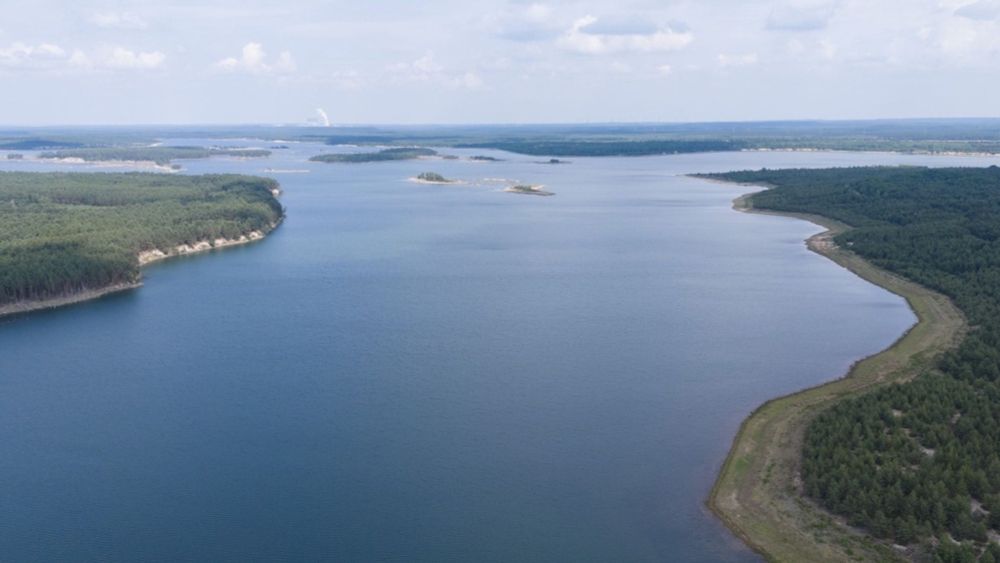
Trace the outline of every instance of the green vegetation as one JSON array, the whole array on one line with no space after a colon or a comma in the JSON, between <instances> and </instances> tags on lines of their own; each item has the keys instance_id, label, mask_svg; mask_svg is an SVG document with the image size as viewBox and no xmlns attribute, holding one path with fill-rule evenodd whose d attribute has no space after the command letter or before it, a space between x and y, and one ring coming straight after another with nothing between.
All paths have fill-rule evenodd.
<instances>
[{"instance_id":1,"label":"green vegetation","mask_svg":"<svg viewBox=\"0 0 1000 563\"><path fill-rule=\"evenodd\" d=\"M0 173L0 306L27 300L47 300L118 284L135 283L139 278L138 252L221 238L233 239L255 231L268 232L282 218L283 210L270 191L278 185L271 179L234 175L197 176L146 174L18 173Z\"/></svg>"},{"instance_id":2,"label":"green vegetation","mask_svg":"<svg viewBox=\"0 0 1000 563\"><path fill-rule=\"evenodd\" d=\"M427 156L433 156L438 153L431 149L407 147L405 148L396 148L384 149L377 152L361 153L347 153L325 154L315 156L309 159L313 161L331 163L359 163L404 160L409 160Z\"/></svg>"},{"instance_id":3,"label":"green vegetation","mask_svg":"<svg viewBox=\"0 0 1000 563\"><path fill-rule=\"evenodd\" d=\"M479 155L474 155L469 158L470 160L474 161L497 162L502 160L491 156Z\"/></svg>"},{"instance_id":4,"label":"green vegetation","mask_svg":"<svg viewBox=\"0 0 1000 563\"><path fill-rule=\"evenodd\" d=\"M124 147L95 148L81 148L42 153L39 158L53 159L78 158L88 162L113 161L135 161L154 162L160 165L169 165L173 159L200 159L215 156L227 156L251 158L270 156L271 152L267 150L257 149L227 149L181 146L171 147L165 146L128 148Z\"/></svg>"},{"instance_id":5,"label":"green vegetation","mask_svg":"<svg viewBox=\"0 0 1000 563\"><path fill-rule=\"evenodd\" d=\"M453 183L454 181L446 178L438 173L432 172L425 172L418 175L417 179L425 182L440 183Z\"/></svg>"},{"instance_id":6,"label":"green vegetation","mask_svg":"<svg viewBox=\"0 0 1000 563\"><path fill-rule=\"evenodd\" d=\"M303 139L324 140L329 144L355 144L444 146L500 149L523 154L553 156L633 156L713 151L758 150L821 150L888 151L920 153L1000 153L1000 119L913 119L909 120L737 122L641 124L466 126L444 126L413 128L348 128L333 136L302 135Z\"/></svg>"},{"instance_id":7,"label":"green vegetation","mask_svg":"<svg viewBox=\"0 0 1000 563\"><path fill-rule=\"evenodd\" d=\"M750 147L746 143L726 140L624 140L620 141L525 140L521 141L505 141L456 145L460 148L492 148L516 153L539 156L637 156L684 153L728 151L739 150Z\"/></svg>"},{"instance_id":8,"label":"green vegetation","mask_svg":"<svg viewBox=\"0 0 1000 563\"><path fill-rule=\"evenodd\" d=\"M817 213L852 226L834 240L874 264L949 296L967 317L974 328L956 349L942 353L909 383L890 385L840 402L816 416L805 432L801 464L805 492L824 506L877 537L901 544L925 544L940 561L1000 561L1000 546L987 538L1000 529L1000 202L1000 168L981 169L869 168L740 172L714 175L710 178L775 186L752 197L753 208L789 213Z\"/></svg>"}]
</instances>

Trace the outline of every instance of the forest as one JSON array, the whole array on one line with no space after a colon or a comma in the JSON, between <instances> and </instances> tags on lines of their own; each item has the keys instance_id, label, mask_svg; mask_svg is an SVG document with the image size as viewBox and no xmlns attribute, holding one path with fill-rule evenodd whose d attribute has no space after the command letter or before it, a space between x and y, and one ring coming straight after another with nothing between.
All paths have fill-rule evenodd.
<instances>
[{"instance_id":1,"label":"forest","mask_svg":"<svg viewBox=\"0 0 1000 563\"><path fill-rule=\"evenodd\" d=\"M435 150L424 148L402 147L384 149L376 152L356 153L339 153L323 154L314 156L309 160L313 161L331 163L358 163L403 160L409 160L427 156L433 156L437 154Z\"/></svg>"},{"instance_id":2,"label":"forest","mask_svg":"<svg viewBox=\"0 0 1000 563\"><path fill-rule=\"evenodd\" d=\"M598 156L640 156L683 153L734 151L750 147L746 142L721 139L676 139L654 140L542 140L525 139L521 140L505 140L480 143L456 144L456 148L488 148L535 156L575 157Z\"/></svg>"},{"instance_id":3,"label":"forest","mask_svg":"<svg viewBox=\"0 0 1000 563\"><path fill-rule=\"evenodd\" d=\"M88 162L103 161L151 161L161 165L169 165L173 159L195 159L208 158L214 156L227 156L249 158L265 157L271 154L270 150L234 148L227 149L184 146L155 146L153 147L101 147L68 149L41 153L38 157L47 159L78 158Z\"/></svg>"},{"instance_id":4,"label":"forest","mask_svg":"<svg viewBox=\"0 0 1000 563\"><path fill-rule=\"evenodd\" d=\"M213 175L195 176L131 173L38 173L0 172L0 305L27 300L42 300L121 283L134 283L140 278L138 252L219 238L236 238L256 230L267 232L281 219L284 210L270 191L278 186L272 179L235 175Z\"/></svg>"},{"instance_id":5,"label":"forest","mask_svg":"<svg viewBox=\"0 0 1000 563\"><path fill-rule=\"evenodd\" d=\"M852 226L835 240L875 264L949 296L967 317L972 328L959 347L938 357L927 370L909 383L892 385L839 403L818 415L807 429L802 455L802 473L806 495L873 535L896 544L921 546L939 562L1000 561L1000 406L1000 167L935 169L916 167L896 167L743 171L705 176L717 179L765 185L771 188L751 196L751 204L755 209L816 214L835 219Z\"/></svg>"}]
</instances>

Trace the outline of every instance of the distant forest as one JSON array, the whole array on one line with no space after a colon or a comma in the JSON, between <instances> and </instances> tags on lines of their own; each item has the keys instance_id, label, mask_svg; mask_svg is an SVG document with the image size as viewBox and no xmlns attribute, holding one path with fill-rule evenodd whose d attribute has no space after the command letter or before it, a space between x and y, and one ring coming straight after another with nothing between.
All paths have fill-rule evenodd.
<instances>
[{"instance_id":1,"label":"distant forest","mask_svg":"<svg viewBox=\"0 0 1000 563\"><path fill-rule=\"evenodd\" d=\"M25 300L39 300L70 295L85 290L138 281L139 275L138 253L143 250L168 249L176 245L220 238L236 238L256 230L269 231L284 213L271 191L278 185L271 179L234 175L194 176L132 173L126 174L36 173L0 172L0 305Z\"/></svg>"},{"instance_id":2,"label":"distant forest","mask_svg":"<svg viewBox=\"0 0 1000 563\"><path fill-rule=\"evenodd\" d=\"M881 266L949 296L966 315L973 329L956 350L942 355L927 372L907 384L889 386L857 398L847 399L819 415L807 429L803 455L803 476L807 495L876 536L902 545L924 543L937 561L1000 562L1000 548L995 539L1000 528L1000 167L983 168L860 168L809 170L766 170L707 175L714 178L773 186L751 198L754 209L819 214L855 227L838 236L836 242Z\"/></svg>"},{"instance_id":3,"label":"distant forest","mask_svg":"<svg viewBox=\"0 0 1000 563\"><path fill-rule=\"evenodd\" d=\"M212 156L228 156L250 158L268 157L271 153L269 150L236 148L228 149L181 146L156 146L152 147L111 147L77 148L41 153L38 157L47 159L68 158L79 158L85 161L151 161L161 165L168 165L173 159L195 159L208 158Z\"/></svg>"},{"instance_id":4,"label":"distant forest","mask_svg":"<svg viewBox=\"0 0 1000 563\"><path fill-rule=\"evenodd\" d=\"M331 163L357 163L391 161L402 160L409 160L427 156L433 156L438 153L432 149L411 147L402 147L385 149L375 152L353 153L336 153L317 155L309 159L313 161Z\"/></svg>"}]
</instances>

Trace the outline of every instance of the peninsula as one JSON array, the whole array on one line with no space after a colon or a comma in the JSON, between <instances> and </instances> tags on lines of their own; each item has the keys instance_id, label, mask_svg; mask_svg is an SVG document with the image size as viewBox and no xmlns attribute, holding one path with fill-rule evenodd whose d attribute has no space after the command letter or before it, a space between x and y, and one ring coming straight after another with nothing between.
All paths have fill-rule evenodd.
<instances>
[{"instance_id":1,"label":"peninsula","mask_svg":"<svg viewBox=\"0 0 1000 563\"><path fill-rule=\"evenodd\" d=\"M279 224L285 213L276 198L278 184L270 179L237 175L174 176L135 173L117 174L0 172L0 316L68 304L141 285L140 266L157 259L249 242L262 238Z\"/></svg>"},{"instance_id":2,"label":"peninsula","mask_svg":"<svg viewBox=\"0 0 1000 563\"><path fill-rule=\"evenodd\" d=\"M995 540L1000 526L1000 416L993 407L1000 394L997 308L1000 304L1000 249L997 245L1000 216L1000 168L939 169L882 167L872 168L738 172L703 176L710 179L770 186L768 190L738 200L739 206L749 210L787 214L817 222L829 230L810 239L810 248L907 299L919 322L889 349L857 363L845 378L766 403L745 420L709 499L709 506L746 542L772 560L848 561L857 559L888 560L996 561L1000 550Z\"/></svg>"}]
</instances>

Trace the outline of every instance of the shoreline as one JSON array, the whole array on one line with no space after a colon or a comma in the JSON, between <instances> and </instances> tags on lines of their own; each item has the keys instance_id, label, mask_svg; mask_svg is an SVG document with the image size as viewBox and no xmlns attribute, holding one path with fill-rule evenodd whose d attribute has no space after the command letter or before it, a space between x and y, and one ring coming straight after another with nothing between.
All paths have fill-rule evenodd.
<instances>
[{"instance_id":1,"label":"shoreline","mask_svg":"<svg viewBox=\"0 0 1000 563\"><path fill-rule=\"evenodd\" d=\"M164 165L151 160L87 160L77 157L45 158L36 157L24 160L35 162L70 165L83 165L95 168L136 168L164 173L175 173L179 171L180 167L175 168L170 165Z\"/></svg>"},{"instance_id":2,"label":"shoreline","mask_svg":"<svg viewBox=\"0 0 1000 563\"><path fill-rule=\"evenodd\" d=\"M255 230L236 239L229 239L219 238L212 240L207 239L198 241L192 244L186 244L176 245L172 250L153 249L141 251L137 254L140 268L147 265L175 257L191 255L234 246L238 246L262 240L272 232L282 223L284 216L282 216L266 230Z\"/></svg>"},{"instance_id":3,"label":"shoreline","mask_svg":"<svg viewBox=\"0 0 1000 563\"><path fill-rule=\"evenodd\" d=\"M756 192L750 192L733 199L733 209L743 212L790 217L811 222L825 230L806 239L807 247L865 280L904 298L918 320L888 348L855 362L846 374L836 379L767 401L752 411L740 426L706 501L708 508L746 545L769 561L854 561L860 558L876 560L905 559L906 551L869 537L803 495L799 471L804 431L813 417L839 400L857 396L888 384L908 381L928 367L930 359L958 344L968 329L964 316L947 297L874 265L859 256L836 245L832 238L851 227L819 215L777 212L754 209L750 199Z\"/></svg>"},{"instance_id":4,"label":"shoreline","mask_svg":"<svg viewBox=\"0 0 1000 563\"><path fill-rule=\"evenodd\" d=\"M135 282L121 283L94 289L89 289L70 295L42 300L16 302L0 306L0 319L12 316L67 306L97 299L105 296L139 288L143 285L141 280Z\"/></svg>"},{"instance_id":5,"label":"shoreline","mask_svg":"<svg viewBox=\"0 0 1000 563\"><path fill-rule=\"evenodd\" d=\"M89 289L70 295L41 300L18 302L0 305L0 319L21 314L44 310L53 309L98 299L105 296L142 287L143 281L141 274L137 281L110 285L100 288ZM192 245L177 245L174 250L167 252L157 249L142 251L137 254L140 270L145 266L171 258L203 253L209 251L256 242L263 240L281 224L285 218L283 214L278 220L265 231L254 231L237 239L217 239L213 241L199 241Z\"/></svg>"}]
</instances>

